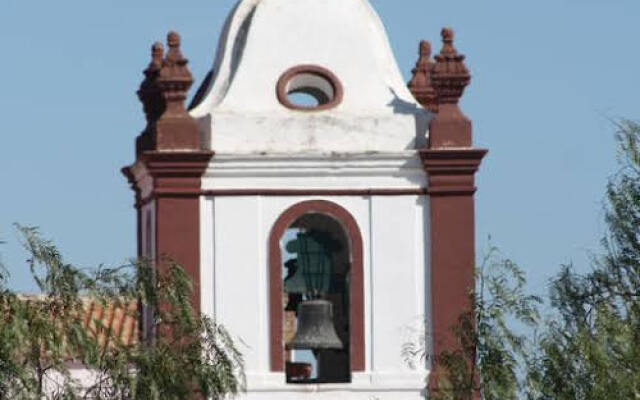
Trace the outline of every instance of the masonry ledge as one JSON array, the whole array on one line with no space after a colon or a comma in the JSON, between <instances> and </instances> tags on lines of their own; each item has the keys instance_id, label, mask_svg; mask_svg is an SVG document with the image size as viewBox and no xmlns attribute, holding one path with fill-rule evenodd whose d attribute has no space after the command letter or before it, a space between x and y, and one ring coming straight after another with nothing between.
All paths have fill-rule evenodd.
<instances>
[{"instance_id":1,"label":"masonry ledge","mask_svg":"<svg viewBox=\"0 0 640 400\"><path fill-rule=\"evenodd\" d=\"M247 374L247 381L248 383L247 392L288 392L309 393L332 392L368 392L372 391L381 392L414 392L423 390L426 385L426 379L428 376L428 371L422 372L398 373L369 373L365 372L353 373L351 383L327 384L291 384L285 383L285 373L254 374Z\"/></svg>"}]
</instances>

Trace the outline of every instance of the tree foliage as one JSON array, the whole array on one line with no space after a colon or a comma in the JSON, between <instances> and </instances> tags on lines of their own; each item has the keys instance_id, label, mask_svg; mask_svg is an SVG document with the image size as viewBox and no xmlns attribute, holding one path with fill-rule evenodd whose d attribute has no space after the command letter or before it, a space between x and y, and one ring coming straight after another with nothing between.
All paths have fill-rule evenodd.
<instances>
[{"instance_id":1,"label":"tree foliage","mask_svg":"<svg viewBox=\"0 0 640 400\"><path fill-rule=\"evenodd\" d=\"M28 265L42 295L25 297L10 291L5 268L0 276L0 399L33 400L37 399L66 400L77 399L120 400L189 399L195 393L216 399L241 391L244 383L242 358L225 328L194 311L191 302L191 283L182 268L169 260L163 260L160 268L143 259L125 267L82 270L66 262L51 241L43 240L35 228L17 226L29 255ZM88 329L82 317L87 299L127 311L131 302L140 302L130 317L139 318L138 309L144 310L152 334L142 340L126 341L100 321L94 321L94 329ZM89 379L79 379L71 363L91 371Z\"/></svg>"},{"instance_id":2,"label":"tree foliage","mask_svg":"<svg viewBox=\"0 0 640 400\"><path fill-rule=\"evenodd\" d=\"M592 272L583 275L577 274L571 266L566 266L552 284L551 301L559 318L550 321L546 334L541 342L540 355L531 369L533 378L538 382L538 391L531 397L539 399L587 399L592 400L617 398L632 399L640 398L640 146L640 125L634 121L623 120L616 123L619 148L618 157L621 169L610 181L607 188L606 219L608 232L603 241L604 255L594 258Z\"/></svg>"},{"instance_id":3,"label":"tree foliage","mask_svg":"<svg viewBox=\"0 0 640 400\"><path fill-rule=\"evenodd\" d=\"M454 329L460 345L460 351L433 355L434 369L440 372L439 387L430 398L443 399L480 399L581 400L640 399L640 123L628 120L616 121L620 170L608 181L605 211L607 234L602 241L603 253L593 258L591 272L579 274L572 265L562 267L560 272L550 283L550 313L542 324L537 308L542 299L525 294L525 274L509 260L489 262L490 267L479 268L473 311L463 315ZM534 340L518 332L529 332Z\"/></svg>"},{"instance_id":4,"label":"tree foliage","mask_svg":"<svg viewBox=\"0 0 640 400\"><path fill-rule=\"evenodd\" d=\"M526 278L524 272L512 261L501 256L495 247L491 247L483 262L477 270L477 288L471 295L474 306L473 310L462 315L459 319L458 325L453 328L459 343L459 351L445 351L432 357L433 368L439 371L438 388L432 388L431 400L472 400L479 394L482 399L493 400L517 399L526 386L523 367L528 361L529 353L533 344L522 328L535 328L539 321L538 305L542 299L525 293Z\"/></svg>"}]
</instances>

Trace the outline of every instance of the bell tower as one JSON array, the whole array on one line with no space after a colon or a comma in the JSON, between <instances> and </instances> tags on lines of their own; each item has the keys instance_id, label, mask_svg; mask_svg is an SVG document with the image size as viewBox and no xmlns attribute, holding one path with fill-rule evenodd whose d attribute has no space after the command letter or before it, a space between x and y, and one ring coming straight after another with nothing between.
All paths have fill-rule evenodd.
<instances>
[{"instance_id":1,"label":"bell tower","mask_svg":"<svg viewBox=\"0 0 640 400\"><path fill-rule=\"evenodd\" d=\"M176 32L169 34L166 48L156 43L138 94L144 106L148 126L136 140L136 162L124 170L136 195L139 254L154 257L166 255L182 264L195 283L194 305L224 325L238 340L246 365L248 399L423 399L426 382L438 378L428 359L408 360L402 349L417 341L431 355L457 346L450 328L470 306L468 294L474 284L474 176L486 151L472 146L471 123L457 105L470 79L463 57L454 47L452 30L442 30L443 49L432 60L430 43L423 41L411 83L405 83L395 61L383 25L367 0L240 0L228 18L220 38L214 65L196 94L188 111L183 104L193 81Z\"/></svg>"}]
</instances>

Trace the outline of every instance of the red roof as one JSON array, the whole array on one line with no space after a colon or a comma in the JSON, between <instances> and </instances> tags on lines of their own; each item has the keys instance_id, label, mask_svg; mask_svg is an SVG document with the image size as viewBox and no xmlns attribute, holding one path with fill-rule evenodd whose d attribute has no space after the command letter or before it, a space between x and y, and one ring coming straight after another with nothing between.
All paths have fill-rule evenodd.
<instances>
[{"instance_id":1,"label":"red roof","mask_svg":"<svg viewBox=\"0 0 640 400\"><path fill-rule=\"evenodd\" d=\"M85 300L85 311L83 317L83 326L96 337L100 340L101 345L104 345L109 332L111 332L111 336L119 338L125 345L132 345L137 343L139 334L138 309L138 305L137 301L130 302L126 308L123 306L117 306L113 303L103 305L102 302L91 299Z\"/></svg>"}]
</instances>

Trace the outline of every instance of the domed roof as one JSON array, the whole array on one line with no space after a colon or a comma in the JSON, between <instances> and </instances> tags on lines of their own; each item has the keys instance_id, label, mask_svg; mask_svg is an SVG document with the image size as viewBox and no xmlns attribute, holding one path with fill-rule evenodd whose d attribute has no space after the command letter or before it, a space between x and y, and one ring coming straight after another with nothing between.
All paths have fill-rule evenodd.
<instances>
[{"instance_id":1,"label":"domed roof","mask_svg":"<svg viewBox=\"0 0 640 400\"><path fill-rule=\"evenodd\" d=\"M228 18L221 37L215 62L210 77L200 91L198 101L191 111L192 116L200 119L213 149L219 152L324 152L398 151L415 148L415 138L424 136L428 112L415 102L400 73L381 21L367 0L241 0ZM298 107L288 101L288 93L305 92L314 96L320 104L317 108Z\"/></svg>"}]
</instances>

